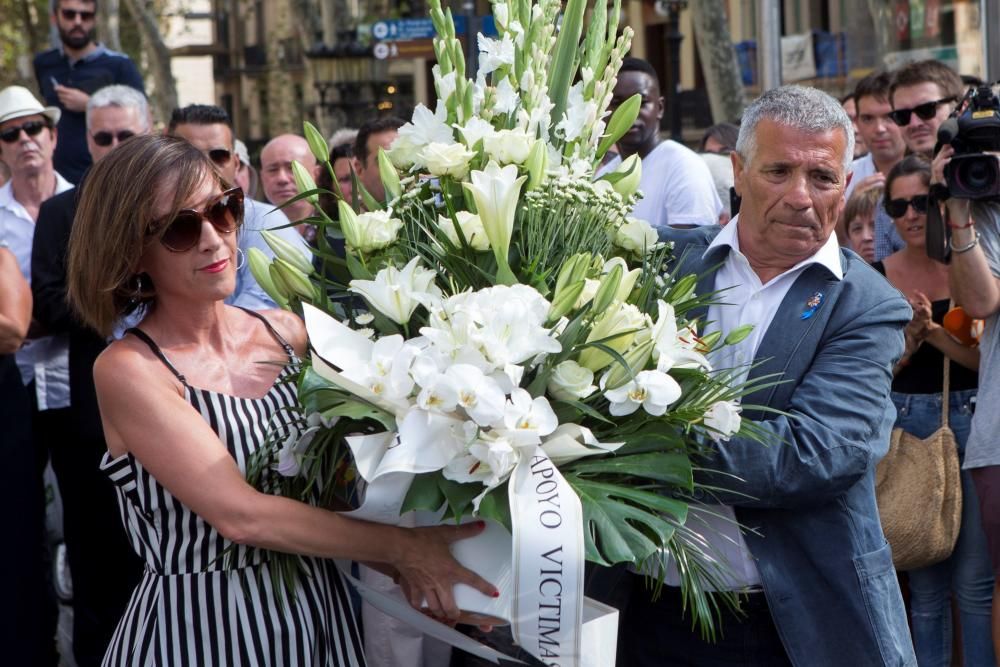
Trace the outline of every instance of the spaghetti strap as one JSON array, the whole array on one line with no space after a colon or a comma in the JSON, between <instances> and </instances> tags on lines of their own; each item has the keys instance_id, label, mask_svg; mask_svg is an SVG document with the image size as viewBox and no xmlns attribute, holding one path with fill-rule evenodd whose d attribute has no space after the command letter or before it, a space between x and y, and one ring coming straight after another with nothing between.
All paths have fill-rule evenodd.
<instances>
[{"instance_id":1,"label":"spaghetti strap","mask_svg":"<svg viewBox=\"0 0 1000 667\"><path fill-rule=\"evenodd\" d=\"M277 331L269 321L261 313L240 306L236 306L248 314L262 321L269 332L282 347L288 356L290 363L294 363L298 360L293 348Z\"/></svg>"},{"instance_id":2,"label":"spaghetti strap","mask_svg":"<svg viewBox=\"0 0 1000 667\"><path fill-rule=\"evenodd\" d=\"M151 350L167 367L185 387L189 387L184 375L179 372L176 368L167 358L152 338L144 331L136 327L133 327L126 330L124 333L134 335L147 344Z\"/></svg>"}]
</instances>

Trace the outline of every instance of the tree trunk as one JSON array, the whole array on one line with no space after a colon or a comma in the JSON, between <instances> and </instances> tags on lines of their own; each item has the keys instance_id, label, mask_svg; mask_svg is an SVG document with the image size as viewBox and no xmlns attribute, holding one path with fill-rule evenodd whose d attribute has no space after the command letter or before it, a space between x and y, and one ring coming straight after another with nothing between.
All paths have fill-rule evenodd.
<instances>
[{"instance_id":1,"label":"tree trunk","mask_svg":"<svg viewBox=\"0 0 1000 667\"><path fill-rule=\"evenodd\" d=\"M714 122L737 122L741 116L744 106L744 92L739 65L732 41L724 0L697 0L690 4L693 26L701 60Z\"/></svg>"},{"instance_id":2,"label":"tree trunk","mask_svg":"<svg viewBox=\"0 0 1000 667\"><path fill-rule=\"evenodd\" d=\"M98 12L99 22L99 30L100 40L110 49L121 52L122 48L120 33L120 0L101 0L101 11Z\"/></svg>"},{"instance_id":3,"label":"tree trunk","mask_svg":"<svg viewBox=\"0 0 1000 667\"><path fill-rule=\"evenodd\" d=\"M160 119L167 120L177 105L177 95L175 82L171 70L171 52L164 42L155 16L143 0L125 0L125 4L132 16L138 28L144 47L145 54L148 59L149 72L152 76L153 90L150 96L150 101Z\"/></svg>"}]
</instances>

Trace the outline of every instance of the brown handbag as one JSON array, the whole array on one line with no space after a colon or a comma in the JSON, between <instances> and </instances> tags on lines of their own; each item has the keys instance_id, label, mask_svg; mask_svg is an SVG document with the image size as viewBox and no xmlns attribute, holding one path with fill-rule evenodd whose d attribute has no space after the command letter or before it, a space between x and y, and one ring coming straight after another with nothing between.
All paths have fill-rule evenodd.
<instances>
[{"instance_id":1,"label":"brown handbag","mask_svg":"<svg viewBox=\"0 0 1000 667\"><path fill-rule=\"evenodd\" d=\"M941 427L926 439L921 439L898 428L893 429L888 453L878 464L876 470L876 492L878 508L885 537L891 546L894 565L897 570L906 571L928 566L946 559L953 551L961 525L962 497L959 461L955 437L949 426L949 399L950 361L945 355Z\"/></svg>"}]
</instances>

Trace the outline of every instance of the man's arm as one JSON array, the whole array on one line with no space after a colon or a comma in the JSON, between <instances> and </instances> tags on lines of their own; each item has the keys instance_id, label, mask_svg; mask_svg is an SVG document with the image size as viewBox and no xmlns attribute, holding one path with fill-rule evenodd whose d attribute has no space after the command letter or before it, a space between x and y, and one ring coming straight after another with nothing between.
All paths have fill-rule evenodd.
<instances>
[{"instance_id":1,"label":"man's arm","mask_svg":"<svg viewBox=\"0 0 1000 667\"><path fill-rule=\"evenodd\" d=\"M903 351L903 327L910 318L910 309L901 297L891 297L864 309L856 305L858 316L827 338L792 394L787 406L772 406L789 413L759 423L774 438L768 447L741 437L717 444L717 454L702 465L721 474L699 474L697 482L723 489L716 495L719 502L736 506L786 508L823 503L843 493L865 475L886 452L893 414L889 397L892 375L890 370Z\"/></svg>"},{"instance_id":2,"label":"man's arm","mask_svg":"<svg viewBox=\"0 0 1000 667\"><path fill-rule=\"evenodd\" d=\"M72 222L71 213L74 207L65 207L63 197L58 196L42 203L35 229L32 251L31 286L34 300L33 317L48 333L63 333L79 324L66 300L66 257Z\"/></svg>"},{"instance_id":3,"label":"man's arm","mask_svg":"<svg viewBox=\"0 0 1000 667\"><path fill-rule=\"evenodd\" d=\"M985 204L972 207L968 200L952 198L947 201L947 223L952 227L951 244L953 249L949 269L949 280L952 297L972 318L985 319L1000 310L1000 280L992 271L983 247L988 241L1000 246L997 234L1000 223L1000 206L993 204ZM945 145L934 159L932 166L932 183L944 183L943 170L955 152L953 147ZM988 219L991 212L992 207L992 220Z\"/></svg>"}]
</instances>

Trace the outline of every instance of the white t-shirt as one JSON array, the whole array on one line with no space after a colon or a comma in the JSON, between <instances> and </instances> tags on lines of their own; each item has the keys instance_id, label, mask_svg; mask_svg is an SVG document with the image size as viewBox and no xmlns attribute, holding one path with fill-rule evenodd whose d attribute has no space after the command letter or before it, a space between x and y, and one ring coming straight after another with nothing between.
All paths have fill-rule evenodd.
<instances>
[{"instance_id":1,"label":"white t-shirt","mask_svg":"<svg viewBox=\"0 0 1000 667\"><path fill-rule=\"evenodd\" d=\"M850 182L845 190L845 200L849 199L856 185L862 180L876 173L877 169L873 161L871 154L869 153L853 161L850 167L849 172L853 174Z\"/></svg>"},{"instance_id":2,"label":"white t-shirt","mask_svg":"<svg viewBox=\"0 0 1000 667\"><path fill-rule=\"evenodd\" d=\"M640 186L643 196L634 206L632 215L645 220L655 227L670 225L687 225L702 226L716 224L722 209L722 203L715 189L714 180L707 166L694 151L671 139L662 142L643 159ZM621 163L621 156L617 156L602 168L598 175L602 175L618 168Z\"/></svg>"}]
</instances>

